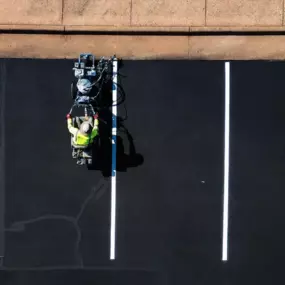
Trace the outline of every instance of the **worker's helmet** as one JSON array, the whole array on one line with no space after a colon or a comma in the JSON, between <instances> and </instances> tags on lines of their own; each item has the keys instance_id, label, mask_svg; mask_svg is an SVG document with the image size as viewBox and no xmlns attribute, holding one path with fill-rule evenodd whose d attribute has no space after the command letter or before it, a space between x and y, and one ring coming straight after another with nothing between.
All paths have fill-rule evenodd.
<instances>
[{"instance_id":1,"label":"worker's helmet","mask_svg":"<svg viewBox=\"0 0 285 285\"><path fill-rule=\"evenodd\" d=\"M77 83L77 87L80 93L84 94L88 94L91 90L92 89L92 85L90 81L87 79L79 79Z\"/></svg>"},{"instance_id":2,"label":"worker's helmet","mask_svg":"<svg viewBox=\"0 0 285 285\"><path fill-rule=\"evenodd\" d=\"M88 122L83 122L80 127L80 131L81 133L86 135L86 134L90 133L91 127L90 123Z\"/></svg>"}]
</instances>

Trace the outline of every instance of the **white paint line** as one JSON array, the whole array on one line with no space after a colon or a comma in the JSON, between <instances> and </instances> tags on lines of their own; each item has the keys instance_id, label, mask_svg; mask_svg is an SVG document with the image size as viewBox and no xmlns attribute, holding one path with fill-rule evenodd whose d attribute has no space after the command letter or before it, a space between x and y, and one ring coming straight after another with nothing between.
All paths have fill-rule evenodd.
<instances>
[{"instance_id":1,"label":"white paint line","mask_svg":"<svg viewBox=\"0 0 285 285\"><path fill-rule=\"evenodd\" d=\"M115 250L116 228L116 168L116 146L117 124L117 75L118 63L116 58L113 63L113 82L112 99L113 103L112 110L113 115L112 118L112 166L111 189L111 219L110 240L110 259L113 260L115 259Z\"/></svg>"},{"instance_id":2,"label":"white paint line","mask_svg":"<svg viewBox=\"0 0 285 285\"><path fill-rule=\"evenodd\" d=\"M111 181L111 197L112 195L111 202L111 231L110 240L111 238L110 247L110 259L113 260L115 259L115 247L116 221L116 212L115 214L116 208L116 177L114 176L112 176Z\"/></svg>"},{"instance_id":3,"label":"white paint line","mask_svg":"<svg viewBox=\"0 0 285 285\"><path fill-rule=\"evenodd\" d=\"M228 258L228 211L229 205L228 207L229 201L229 158L230 124L230 63L226 61L225 66L225 138L224 161L224 188L223 211L223 230L222 253L222 260L227 262Z\"/></svg>"}]
</instances>

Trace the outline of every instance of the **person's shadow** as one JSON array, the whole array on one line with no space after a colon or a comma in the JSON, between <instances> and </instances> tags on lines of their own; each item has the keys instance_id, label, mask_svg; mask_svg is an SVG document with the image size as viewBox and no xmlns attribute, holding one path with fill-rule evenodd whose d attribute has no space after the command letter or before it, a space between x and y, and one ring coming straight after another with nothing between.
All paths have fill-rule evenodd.
<instances>
[{"instance_id":1,"label":"person's shadow","mask_svg":"<svg viewBox=\"0 0 285 285\"><path fill-rule=\"evenodd\" d=\"M111 109L113 103L112 98L112 89L117 87L117 90L120 95L116 103L117 106L124 103L126 99L125 93L121 85L117 83L117 86L112 86L112 82L111 80L105 84L102 91L102 96L100 99L100 106L96 108L99 115L99 136L93 147L93 164L87 168L90 170L101 170L103 177L110 177L114 169L121 172L126 172L128 168L135 167L143 164L144 160L143 156L141 154L137 153L133 137L124 124L125 119L118 116L116 117L117 125L117 135L112 137L113 115L110 109ZM125 145L128 145L127 151ZM116 161L114 166L115 159Z\"/></svg>"},{"instance_id":2,"label":"person's shadow","mask_svg":"<svg viewBox=\"0 0 285 285\"><path fill-rule=\"evenodd\" d=\"M97 141L93 147L93 164L87 168L90 170L101 170L103 177L110 177L114 169L118 172L126 172L128 168L135 167L139 166L143 164L144 160L143 156L139 153L137 153L133 138L129 131L124 125L121 118L117 116L117 131L123 134L121 135L112 136L111 132L112 130L112 113L109 111L101 111L99 123L99 137ZM129 146L126 149L125 145ZM115 159L116 163L114 164ZM115 147L113 147L115 143Z\"/></svg>"}]
</instances>

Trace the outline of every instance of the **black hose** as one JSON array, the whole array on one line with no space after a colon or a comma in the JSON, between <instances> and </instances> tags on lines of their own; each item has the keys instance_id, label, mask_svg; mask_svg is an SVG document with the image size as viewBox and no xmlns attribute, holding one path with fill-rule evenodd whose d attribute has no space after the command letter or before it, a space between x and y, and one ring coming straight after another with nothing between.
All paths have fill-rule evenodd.
<instances>
[{"instance_id":1,"label":"black hose","mask_svg":"<svg viewBox=\"0 0 285 285\"><path fill-rule=\"evenodd\" d=\"M127 120L128 116L127 109L125 102L125 98L126 96L124 91L121 85L121 82L120 77L127 77L117 72L116 75L118 76L120 83L116 83L112 82L112 84L115 84L118 91L118 95L117 100L110 105L103 106L96 108L100 110L102 110L103 109L121 105L123 103L125 114L124 118L120 119L123 121ZM99 87L98 86L98 91L96 95L92 97L90 97L91 101L95 101L96 99L100 94L102 90L104 83L106 84L110 80L109 75L112 79L113 73L114 72L105 72L107 68L108 70L109 64L109 62L112 62L112 59L110 59L105 62L105 65L101 72L101 73L98 79L91 85L94 86L99 83L101 83ZM75 106L77 104L73 104L71 111ZM106 77L103 77L103 74L106 74Z\"/></svg>"}]
</instances>

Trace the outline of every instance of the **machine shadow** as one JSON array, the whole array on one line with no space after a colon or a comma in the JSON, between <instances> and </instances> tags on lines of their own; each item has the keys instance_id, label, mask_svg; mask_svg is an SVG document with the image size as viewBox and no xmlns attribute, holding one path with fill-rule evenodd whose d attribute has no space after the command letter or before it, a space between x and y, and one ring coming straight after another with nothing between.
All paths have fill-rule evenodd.
<instances>
[{"instance_id":1,"label":"machine shadow","mask_svg":"<svg viewBox=\"0 0 285 285\"><path fill-rule=\"evenodd\" d=\"M111 134L112 128L112 112L105 110L100 112L99 116L100 116L99 128L100 138L97 143L93 147L93 164L87 168L90 170L97 170L101 171L104 177L110 177L112 174L112 138ZM133 138L129 131L124 125L120 123L122 119L119 117L117 117L117 127L118 131L123 132L126 138L125 140L119 135L116 136L116 163L115 168L117 172L126 172L128 168L137 167L143 164L144 158L141 154L137 153ZM128 144L128 149L125 148L125 144Z\"/></svg>"},{"instance_id":2,"label":"machine shadow","mask_svg":"<svg viewBox=\"0 0 285 285\"><path fill-rule=\"evenodd\" d=\"M104 177L110 177L112 174L112 131L113 115L110 109L113 103L112 96L112 91L114 87L112 82L107 82L102 91L102 97L100 101L100 107L98 108L99 118L99 139L93 147L93 164L88 167L89 170L97 170L101 171ZM128 168L137 167L143 164L144 158L141 154L137 153L133 137L124 124L125 118L117 116L116 118L117 122L117 132L122 134L116 136L116 163L115 168L117 172L126 172ZM125 93L121 85L118 83L116 87L119 94L116 104L118 106L124 103L126 98ZM127 143L128 149L124 148Z\"/></svg>"}]
</instances>

